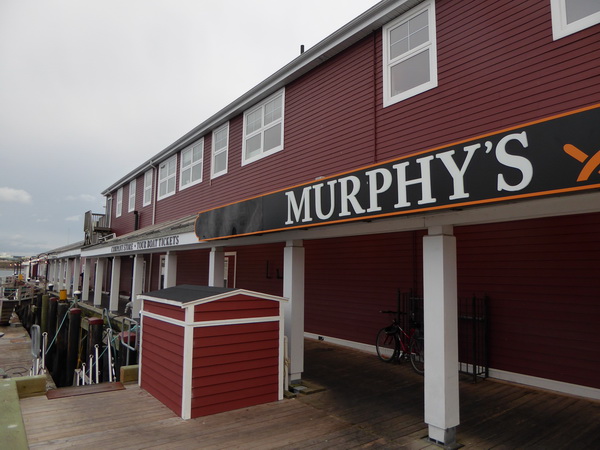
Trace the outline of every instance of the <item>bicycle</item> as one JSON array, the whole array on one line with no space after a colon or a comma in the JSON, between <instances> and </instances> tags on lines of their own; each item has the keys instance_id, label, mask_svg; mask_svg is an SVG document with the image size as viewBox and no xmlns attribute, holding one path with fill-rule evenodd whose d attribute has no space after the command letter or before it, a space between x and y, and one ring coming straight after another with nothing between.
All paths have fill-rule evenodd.
<instances>
[{"instance_id":1,"label":"bicycle","mask_svg":"<svg viewBox=\"0 0 600 450\"><path fill-rule=\"evenodd\" d=\"M398 319L399 314L407 314L394 311L380 311L381 313L394 314L392 324L383 328L377 333L376 344L376 349L379 359L385 362L398 361L409 359L414 370L419 374L424 374L424 339L420 334L419 330L411 325L411 327L408 333L400 326Z\"/></svg>"}]
</instances>

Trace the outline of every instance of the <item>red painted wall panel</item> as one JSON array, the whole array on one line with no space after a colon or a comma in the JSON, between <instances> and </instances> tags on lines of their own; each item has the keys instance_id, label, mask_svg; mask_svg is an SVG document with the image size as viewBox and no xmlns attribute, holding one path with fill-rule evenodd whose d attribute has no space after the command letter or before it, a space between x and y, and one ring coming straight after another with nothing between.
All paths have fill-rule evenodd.
<instances>
[{"instance_id":1,"label":"red painted wall panel","mask_svg":"<svg viewBox=\"0 0 600 450\"><path fill-rule=\"evenodd\" d=\"M422 232L413 232L333 239L306 241L305 330L309 332L327 336L373 344L378 330L387 324L389 317L379 312L381 310L396 310L397 290L422 292Z\"/></svg>"},{"instance_id":2,"label":"red painted wall panel","mask_svg":"<svg viewBox=\"0 0 600 450\"><path fill-rule=\"evenodd\" d=\"M577 384L600 388L600 344L597 321L600 311L598 296L600 285L598 270L600 266L600 213L457 228L459 296L486 295L490 296L490 366L494 368Z\"/></svg>"},{"instance_id":3,"label":"red painted wall panel","mask_svg":"<svg viewBox=\"0 0 600 450\"><path fill-rule=\"evenodd\" d=\"M245 289L268 294L282 296L283 292L283 253L284 243L278 243L259 246L231 247L226 249L226 251L237 251L236 264L236 288Z\"/></svg>"},{"instance_id":4,"label":"red painted wall panel","mask_svg":"<svg viewBox=\"0 0 600 450\"><path fill-rule=\"evenodd\" d=\"M188 284L204 286L208 286L209 258L210 250L191 250L177 253L177 268L176 285Z\"/></svg>"}]
</instances>

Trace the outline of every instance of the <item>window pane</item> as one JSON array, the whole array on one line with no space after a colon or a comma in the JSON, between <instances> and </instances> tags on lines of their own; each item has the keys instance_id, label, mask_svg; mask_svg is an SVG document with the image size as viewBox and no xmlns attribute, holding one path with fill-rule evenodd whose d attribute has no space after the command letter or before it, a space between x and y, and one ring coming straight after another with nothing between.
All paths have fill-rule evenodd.
<instances>
[{"instance_id":1,"label":"window pane","mask_svg":"<svg viewBox=\"0 0 600 450\"><path fill-rule=\"evenodd\" d=\"M199 145L193 147L193 155L192 160L195 162L199 161L201 159L202 147Z\"/></svg>"},{"instance_id":2,"label":"window pane","mask_svg":"<svg viewBox=\"0 0 600 450\"><path fill-rule=\"evenodd\" d=\"M250 158L259 154L260 154L261 148L261 135L259 134L251 138L246 140L246 159Z\"/></svg>"},{"instance_id":3,"label":"window pane","mask_svg":"<svg viewBox=\"0 0 600 450\"><path fill-rule=\"evenodd\" d=\"M168 163L168 175L172 175L175 174L176 166L176 158L172 158Z\"/></svg>"},{"instance_id":4,"label":"window pane","mask_svg":"<svg viewBox=\"0 0 600 450\"><path fill-rule=\"evenodd\" d=\"M260 108L255 111L247 115L246 132L247 135L252 133L260 129L262 125L262 108Z\"/></svg>"},{"instance_id":5,"label":"window pane","mask_svg":"<svg viewBox=\"0 0 600 450\"><path fill-rule=\"evenodd\" d=\"M192 177L191 181L197 181L201 179L202 171L202 166L201 164L197 164L193 166L191 170L192 172L191 177Z\"/></svg>"},{"instance_id":6,"label":"window pane","mask_svg":"<svg viewBox=\"0 0 600 450\"><path fill-rule=\"evenodd\" d=\"M181 172L181 185L183 186L187 185L190 181L191 171L192 170L188 168Z\"/></svg>"},{"instance_id":7,"label":"window pane","mask_svg":"<svg viewBox=\"0 0 600 450\"><path fill-rule=\"evenodd\" d=\"M409 50L408 43L408 23L404 23L390 31L390 59L394 59Z\"/></svg>"},{"instance_id":8,"label":"window pane","mask_svg":"<svg viewBox=\"0 0 600 450\"><path fill-rule=\"evenodd\" d=\"M186 167L190 165L191 163L192 158L192 154L190 150L185 150L187 151L182 152L182 161L181 163L182 167Z\"/></svg>"},{"instance_id":9,"label":"window pane","mask_svg":"<svg viewBox=\"0 0 600 450\"><path fill-rule=\"evenodd\" d=\"M218 150L226 146L227 142L227 137L226 128L215 133L215 150Z\"/></svg>"},{"instance_id":10,"label":"window pane","mask_svg":"<svg viewBox=\"0 0 600 450\"><path fill-rule=\"evenodd\" d=\"M265 104L265 125L266 125L281 118L281 97L279 97Z\"/></svg>"},{"instance_id":11,"label":"window pane","mask_svg":"<svg viewBox=\"0 0 600 450\"><path fill-rule=\"evenodd\" d=\"M391 68L391 96L396 95L430 81L429 56L429 49L415 55L397 64Z\"/></svg>"},{"instance_id":12,"label":"window pane","mask_svg":"<svg viewBox=\"0 0 600 450\"><path fill-rule=\"evenodd\" d=\"M280 145L281 143L281 123L280 123L266 130L264 134L265 136L264 151L270 150Z\"/></svg>"},{"instance_id":13,"label":"window pane","mask_svg":"<svg viewBox=\"0 0 600 450\"><path fill-rule=\"evenodd\" d=\"M414 18L409 21L409 33L410 49L413 49L429 41L428 18L428 11L424 11L418 15Z\"/></svg>"},{"instance_id":14,"label":"window pane","mask_svg":"<svg viewBox=\"0 0 600 450\"><path fill-rule=\"evenodd\" d=\"M173 178L169 178L167 182L168 184L168 193L171 193L175 191L175 177L171 177Z\"/></svg>"},{"instance_id":15,"label":"window pane","mask_svg":"<svg viewBox=\"0 0 600 450\"><path fill-rule=\"evenodd\" d=\"M167 182L165 181L163 182L161 182L159 186L159 196L161 197L165 195L166 193L167 186Z\"/></svg>"},{"instance_id":16,"label":"window pane","mask_svg":"<svg viewBox=\"0 0 600 450\"><path fill-rule=\"evenodd\" d=\"M567 22L569 24L573 22L591 15L595 13L600 12L600 1L596 0L566 0L566 4Z\"/></svg>"},{"instance_id":17,"label":"window pane","mask_svg":"<svg viewBox=\"0 0 600 450\"><path fill-rule=\"evenodd\" d=\"M227 154L226 152L222 152L215 156L215 162L214 173L218 173L224 171L226 168L226 160Z\"/></svg>"}]
</instances>

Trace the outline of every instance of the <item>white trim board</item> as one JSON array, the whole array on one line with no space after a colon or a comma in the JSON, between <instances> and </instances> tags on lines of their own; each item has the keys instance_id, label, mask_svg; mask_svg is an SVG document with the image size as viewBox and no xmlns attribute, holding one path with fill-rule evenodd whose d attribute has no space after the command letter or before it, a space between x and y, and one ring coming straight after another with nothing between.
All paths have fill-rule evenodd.
<instances>
[{"instance_id":1,"label":"white trim board","mask_svg":"<svg viewBox=\"0 0 600 450\"><path fill-rule=\"evenodd\" d=\"M590 399L600 400L600 389L579 385L548 379L505 371L497 369L490 368L489 373L490 378L506 381L526 386L539 388L553 391L564 394L573 395ZM304 336L309 339L318 340L350 348L367 352L367 353L376 354L375 346L352 341L305 332Z\"/></svg>"}]
</instances>

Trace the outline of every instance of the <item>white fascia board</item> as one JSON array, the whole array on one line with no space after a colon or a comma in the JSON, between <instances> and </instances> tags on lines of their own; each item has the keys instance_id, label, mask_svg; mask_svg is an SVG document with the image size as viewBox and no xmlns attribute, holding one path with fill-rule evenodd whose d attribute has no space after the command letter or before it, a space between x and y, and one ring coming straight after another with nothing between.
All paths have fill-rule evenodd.
<instances>
[{"instance_id":1,"label":"white fascia board","mask_svg":"<svg viewBox=\"0 0 600 450\"><path fill-rule=\"evenodd\" d=\"M169 305L178 306L182 308L189 308L198 305L212 302L221 299L231 297L238 295L242 295L281 302L288 302L288 298L242 289L239 289L195 300L188 301L184 305L180 302L163 298L153 297L143 294L139 294L136 298L143 300L147 300Z\"/></svg>"}]
</instances>

